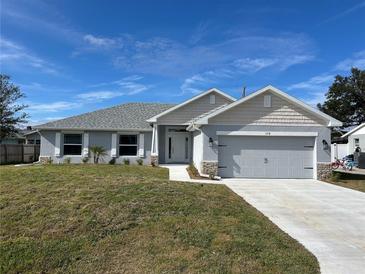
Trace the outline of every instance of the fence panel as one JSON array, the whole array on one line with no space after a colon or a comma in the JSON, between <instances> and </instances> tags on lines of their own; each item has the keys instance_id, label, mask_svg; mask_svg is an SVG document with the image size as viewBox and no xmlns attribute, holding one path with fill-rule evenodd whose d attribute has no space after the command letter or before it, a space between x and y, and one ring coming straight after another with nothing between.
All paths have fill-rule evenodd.
<instances>
[{"instance_id":1,"label":"fence panel","mask_svg":"<svg viewBox=\"0 0 365 274\"><path fill-rule=\"evenodd\" d=\"M26 163L30 163L38 160L40 152L40 145L35 145L15 144L1 144L0 147L0 164L7 164Z\"/></svg>"}]
</instances>

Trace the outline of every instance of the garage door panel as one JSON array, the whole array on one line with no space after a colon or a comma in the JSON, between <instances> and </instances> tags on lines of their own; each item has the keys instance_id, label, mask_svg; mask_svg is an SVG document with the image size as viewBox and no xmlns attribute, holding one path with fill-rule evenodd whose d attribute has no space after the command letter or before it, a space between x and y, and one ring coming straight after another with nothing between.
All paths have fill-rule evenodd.
<instances>
[{"instance_id":1,"label":"garage door panel","mask_svg":"<svg viewBox=\"0 0 365 274\"><path fill-rule=\"evenodd\" d=\"M313 157L314 137L276 137L230 136L221 136L219 139L219 144L224 145L219 147L219 174L223 177L274 178L313 178Z\"/></svg>"}]
</instances>

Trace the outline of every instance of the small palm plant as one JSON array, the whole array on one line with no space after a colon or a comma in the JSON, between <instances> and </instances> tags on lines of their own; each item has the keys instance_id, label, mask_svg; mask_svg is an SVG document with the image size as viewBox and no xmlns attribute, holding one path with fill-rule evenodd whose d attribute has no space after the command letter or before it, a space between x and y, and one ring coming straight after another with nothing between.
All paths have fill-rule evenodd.
<instances>
[{"instance_id":1,"label":"small palm plant","mask_svg":"<svg viewBox=\"0 0 365 274\"><path fill-rule=\"evenodd\" d=\"M93 155L93 159L95 164L97 164L99 163L99 159L102 159L103 157L103 156L107 155L105 148L101 146L94 145L89 148L90 151Z\"/></svg>"}]
</instances>

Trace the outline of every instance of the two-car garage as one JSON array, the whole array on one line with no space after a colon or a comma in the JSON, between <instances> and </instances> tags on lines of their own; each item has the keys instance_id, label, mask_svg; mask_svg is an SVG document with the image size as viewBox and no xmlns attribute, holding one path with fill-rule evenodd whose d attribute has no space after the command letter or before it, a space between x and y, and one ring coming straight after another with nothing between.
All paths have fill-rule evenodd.
<instances>
[{"instance_id":1,"label":"two-car garage","mask_svg":"<svg viewBox=\"0 0 365 274\"><path fill-rule=\"evenodd\" d=\"M264 178L313 178L315 137L309 133L295 134L292 136L280 136L280 134L260 133L256 134L250 133L244 135L240 134L228 134L222 133L218 139L218 164L219 176L224 177Z\"/></svg>"}]
</instances>

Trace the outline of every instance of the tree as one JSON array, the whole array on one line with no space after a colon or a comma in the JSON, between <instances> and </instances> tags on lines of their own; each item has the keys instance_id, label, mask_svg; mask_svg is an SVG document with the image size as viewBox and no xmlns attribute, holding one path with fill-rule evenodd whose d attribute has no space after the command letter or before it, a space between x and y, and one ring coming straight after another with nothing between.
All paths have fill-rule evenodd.
<instances>
[{"instance_id":1,"label":"tree","mask_svg":"<svg viewBox=\"0 0 365 274\"><path fill-rule=\"evenodd\" d=\"M27 122L28 115L24 112L21 111L28 106L21 104L16 104L17 100L25 97L25 95L21 92L19 88L10 82L10 77L6 75L0 74L0 138L3 138L13 133L16 133L18 128L19 124Z\"/></svg>"},{"instance_id":2,"label":"tree","mask_svg":"<svg viewBox=\"0 0 365 274\"><path fill-rule=\"evenodd\" d=\"M99 162L99 158L101 158L106 155L107 155L106 151L103 146L98 146L94 145L89 148L93 155L93 159L95 164L98 164Z\"/></svg>"},{"instance_id":3,"label":"tree","mask_svg":"<svg viewBox=\"0 0 365 274\"><path fill-rule=\"evenodd\" d=\"M337 75L334 81L326 95L326 101L322 104L318 104L317 106L320 110L344 123L343 127L354 126L365 122L365 70L361 70L357 68L351 68L351 76L343 76Z\"/></svg>"}]
</instances>

